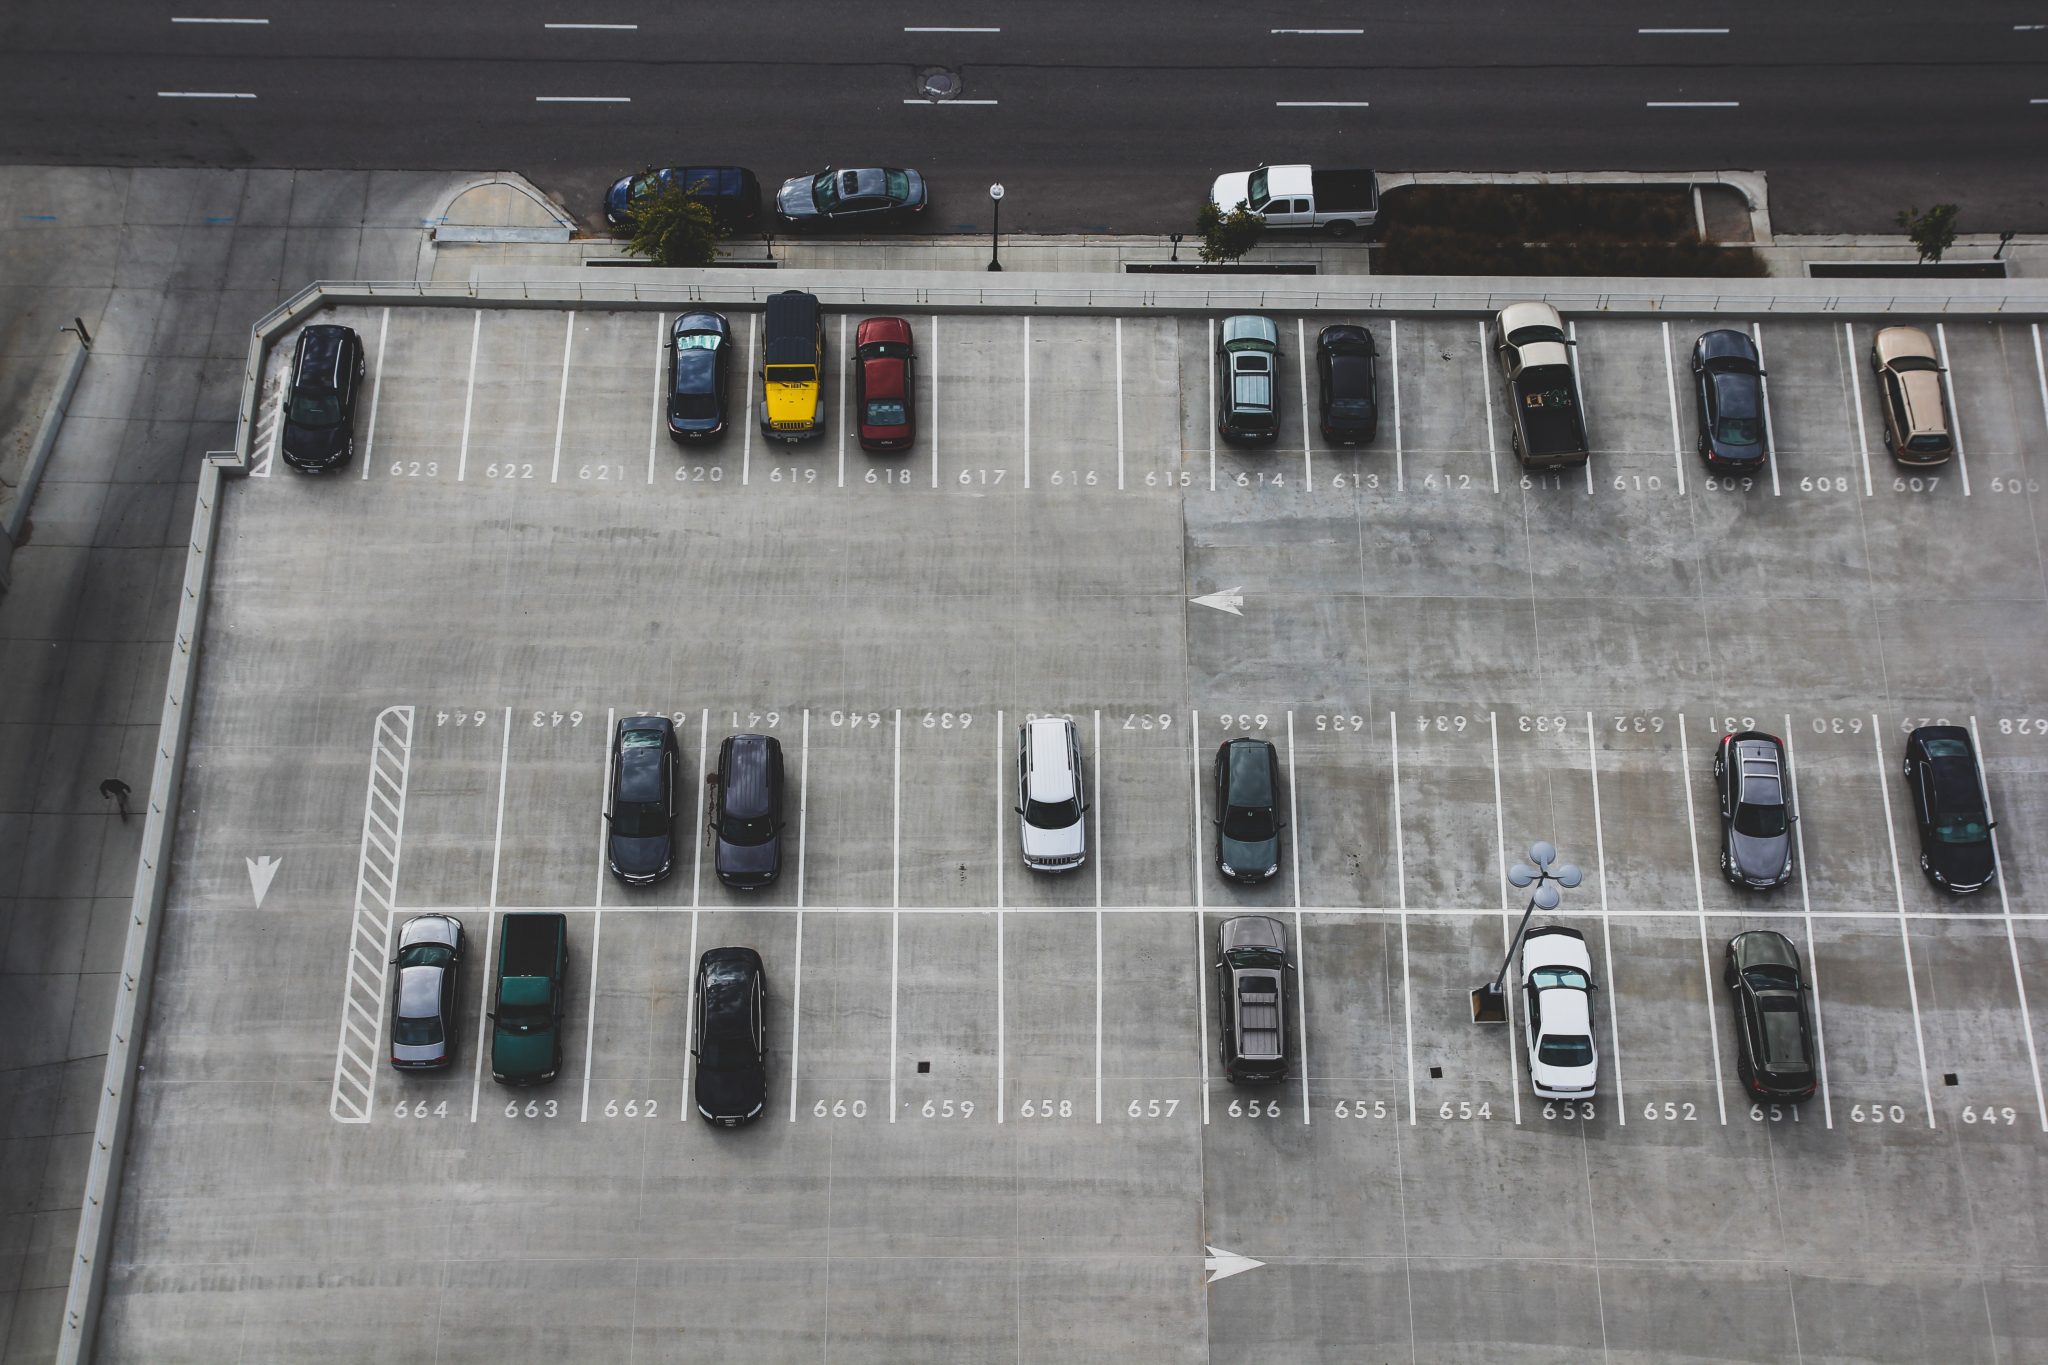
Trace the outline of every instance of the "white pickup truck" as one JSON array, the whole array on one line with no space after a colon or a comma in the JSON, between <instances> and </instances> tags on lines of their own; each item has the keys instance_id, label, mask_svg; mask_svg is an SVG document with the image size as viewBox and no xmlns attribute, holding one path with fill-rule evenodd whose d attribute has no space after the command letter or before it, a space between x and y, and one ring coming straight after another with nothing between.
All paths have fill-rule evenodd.
<instances>
[{"instance_id":1,"label":"white pickup truck","mask_svg":"<svg viewBox=\"0 0 2048 1365\"><path fill-rule=\"evenodd\" d=\"M1252 171L1223 174L1213 184L1210 199L1221 212L1228 213L1242 203L1271 229L1324 229L1338 237L1372 226L1376 220L1379 194L1377 178L1372 170L1326 170L1304 165L1262 166Z\"/></svg>"}]
</instances>

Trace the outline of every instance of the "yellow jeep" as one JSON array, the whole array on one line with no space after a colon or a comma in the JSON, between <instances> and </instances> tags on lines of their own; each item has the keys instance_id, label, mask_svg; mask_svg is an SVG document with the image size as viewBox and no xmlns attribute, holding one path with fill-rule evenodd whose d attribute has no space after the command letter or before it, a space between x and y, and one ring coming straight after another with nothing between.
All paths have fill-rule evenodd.
<instances>
[{"instance_id":1,"label":"yellow jeep","mask_svg":"<svg viewBox=\"0 0 2048 1365\"><path fill-rule=\"evenodd\" d=\"M814 295L794 289L769 296L766 311L766 338L761 376L764 396L759 417L763 433L772 438L795 442L820 434L826 425L822 378L824 367L824 335L818 301Z\"/></svg>"}]
</instances>

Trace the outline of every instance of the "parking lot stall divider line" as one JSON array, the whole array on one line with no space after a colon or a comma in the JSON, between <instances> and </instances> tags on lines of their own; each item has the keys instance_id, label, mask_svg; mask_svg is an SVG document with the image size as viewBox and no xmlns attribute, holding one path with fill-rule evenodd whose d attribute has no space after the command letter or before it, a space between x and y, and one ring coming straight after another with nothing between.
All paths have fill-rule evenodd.
<instances>
[{"instance_id":1,"label":"parking lot stall divider line","mask_svg":"<svg viewBox=\"0 0 2048 1365\"><path fill-rule=\"evenodd\" d=\"M1209 1079L1207 1068L1208 1024L1206 985L1208 972L1204 927L1203 797L1198 710L1190 709L1190 743L1193 796L1192 810L1193 836L1191 843L1194 876L1193 917L1197 943L1196 958L1199 1006L1197 1048L1200 1069L1203 1122L1206 1126L1210 1121Z\"/></svg>"},{"instance_id":2,"label":"parking lot stall divider line","mask_svg":"<svg viewBox=\"0 0 2048 1365\"><path fill-rule=\"evenodd\" d=\"M1306 979L1306 941L1303 926L1300 872L1300 849L1301 833L1299 828L1295 778L1294 712L1287 711L1289 827L1294 831L1289 839L1296 950L1297 1005L1303 1125L1311 1123L1309 1092L1309 1053L1305 1011Z\"/></svg>"},{"instance_id":3,"label":"parking lot stall divider line","mask_svg":"<svg viewBox=\"0 0 2048 1365\"><path fill-rule=\"evenodd\" d=\"M1685 461L1675 384L1675 368L1671 346L1670 325L1668 321L1661 321L1664 365L1666 373L1668 402L1678 495L1682 496L1686 493L1685 474Z\"/></svg>"},{"instance_id":4,"label":"parking lot stall divider line","mask_svg":"<svg viewBox=\"0 0 2048 1365\"><path fill-rule=\"evenodd\" d=\"M1783 718L1786 747L1786 776L1793 795L1793 832L1796 844L1797 870L1807 944L1807 965L1813 999L1813 1014L1820 1085L1825 1125L1832 1130L1832 1108L1824 1032L1824 1014L1819 980L1817 943L1815 939L1802 826L1798 819L1798 785L1791 718L1788 712Z\"/></svg>"},{"instance_id":5,"label":"parking lot stall divider line","mask_svg":"<svg viewBox=\"0 0 2048 1365\"><path fill-rule=\"evenodd\" d=\"M1776 428L1771 416L1768 379L1768 369L1764 355L1760 324L1753 321L1750 325L1752 339L1757 350L1760 375L1760 395L1762 400L1766 454L1771 473L1773 497L1781 495L1778 455L1775 442Z\"/></svg>"},{"instance_id":6,"label":"parking lot stall divider line","mask_svg":"<svg viewBox=\"0 0 2048 1365\"><path fill-rule=\"evenodd\" d=\"M1297 367L1302 428L1302 450L1304 470L1304 491L1313 491L1312 453L1308 403L1307 369L1300 359L1306 355L1305 320L1297 317ZM1277 397L1276 393L1276 413L1277 417Z\"/></svg>"},{"instance_id":7,"label":"parking lot stall divider line","mask_svg":"<svg viewBox=\"0 0 2048 1365\"><path fill-rule=\"evenodd\" d=\"M267 478L271 476L274 462L281 454L283 432L292 376L286 372L279 385L259 458L251 466L248 473L252 477Z\"/></svg>"},{"instance_id":8,"label":"parking lot stall divider line","mask_svg":"<svg viewBox=\"0 0 2048 1365\"><path fill-rule=\"evenodd\" d=\"M480 347L481 324L484 310L480 308L474 310L472 337L458 462L458 481L466 481L466 461L472 422L473 404L477 358Z\"/></svg>"},{"instance_id":9,"label":"parking lot stall divider line","mask_svg":"<svg viewBox=\"0 0 2048 1365\"><path fill-rule=\"evenodd\" d=\"M1401 812L1398 732L1397 712L1389 711L1389 727L1392 774L1392 814L1396 846L1397 891L1401 930L1404 1049L1406 1064L1409 1118L1411 1127L1417 1124L1417 1114L1412 1021L1412 983L1410 969L1407 904L1405 884L1405 854Z\"/></svg>"},{"instance_id":10,"label":"parking lot stall divider line","mask_svg":"<svg viewBox=\"0 0 2048 1365\"><path fill-rule=\"evenodd\" d=\"M791 1026L791 1051L789 1097L790 1122L796 1122L800 1052L801 1004L803 977L803 936L804 924L808 790L808 757L810 738L810 709L805 707L802 720L798 812L796 895L796 917Z\"/></svg>"},{"instance_id":11,"label":"parking lot stall divider line","mask_svg":"<svg viewBox=\"0 0 2048 1365\"><path fill-rule=\"evenodd\" d=\"M687 1122L692 1106L692 1066L695 1054L694 1049L695 996L698 974L698 945L699 911L694 908L690 911L690 938L686 962L689 982L685 1000L685 1029L682 1092L678 1108L680 1122Z\"/></svg>"},{"instance_id":12,"label":"parking lot stall divider line","mask_svg":"<svg viewBox=\"0 0 2048 1365\"><path fill-rule=\"evenodd\" d=\"M1846 348L1845 364L1851 393L1851 404L1858 435L1858 450L1862 465L1865 496L1874 496L1866 428L1861 392L1853 324L1845 321L1843 325Z\"/></svg>"},{"instance_id":13,"label":"parking lot stall divider line","mask_svg":"<svg viewBox=\"0 0 2048 1365\"><path fill-rule=\"evenodd\" d=\"M1402 429L1399 372L1398 319L1390 318L1389 358L1391 370L1391 385L1393 401L1394 439L1397 491L1405 491L1404 439Z\"/></svg>"},{"instance_id":14,"label":"parking lot stall divider line","mask_svg":"<svg viewBox=\"0 0 2048 1365\"><path fill-rule=\"evenodd\" d=\"M2037 371L2037 379L2043 411L2044 424L2048 424L2048 363L2044 363L2043 348L2040 323L2033 323L2031 327L2032 342Z\"/></svg>"},{"instance_id":15,"label":"parking lot stall divider line","mask_svg":"<svg viewBox=\"0 0 2048 1365\"><path fill-rule=\"evenodd\" d=\"M1590 433L1592 426L1589 412L1583 399L1583 385L1580 379L1581 364L1575 356L1572 363L1572 374L1574 391L1582 422ZM1590 453L1584 465L1585 472L1586 492L1590 497L1595 492ZM1576 344L1575 321L1567 321L1568 339L1575 348ZM1591 438L1589 433L1587 440L1589 453L1592 448Z\"/></svg>"},{"instance_id":16,"label":"parking lot stall divider line","mask_svg":"<svg viewBox=\"0 0 2048 1365\"><path fill-rule=\"evenodd\" d=\"M1706 928L1706 916L1697 840L1697 831L1689 753L1689 741L1685 714L1678 713L1683 788L1686 810L1686 832L1694 879L1705 999L1704 1006L1709 1025L1711 1053L1715 1083L1715 1093L1721 1123L1725 1126L1727 1119L1712 971Z\"/></svg>"},{"instance_id":17,"label":"parking lot stall divider line","mask_svg":"<svg viewBox=\"0 0 2048 1365\"><path fill-rule=\"evenodd\" d=\"M1217 488L1217 438L1215 382L1216 359L1215 322L1213 317L1208 320L1208 336L1205 366L1207 377L1207 400L1205 424L1209 433L1209 483L1212 494Z\"/></svg>"},{"instance_id":18,"label":"parking lot stall divider line","mask_svg":"<svg viewBox=\"0 0 2048 1365\"><path fill-rule=\"evenodd\" d=\"M511 728L512 708L508 705L504 710L501 744L501 759L494 828L494 837L489 898L489 907L494 911L498 906L507 778L509 766L509 739ZM601 811L604 797L601 793Z\"/></svg>"},{"instance_id":19,"label":"parking lot stall divider line","mask_svg":"<svg viewBox=\"0 0 2048 1365\"><path fill-rule=\"evenodd\" d=\"M756 312L749 315L748 342L746 362L746 389L747 407L746 418L742 423L742 486L748 484L750 479L751 447L756 414L753 402L753 386L758 349L757 338L760 314ZM763 401L765 404L765 377L763 377Z\"/></svg>"},{"instance_id":20,"label":"parking lot stall divider line","mask_svg":"<svg viewBox=\"0 0 2048 1365\"><path fill-rule=\"evenodd\" d=\"M666 373L667 341L666 314L656 312L655 381L653 387L653 401L650 418L647 475L648 486L653 485L656 462L656 453L665 416L667 377Z\"/></svg>"},{"instance_id":21,"label":"parking lot stall divider line","mask_svg":"<svg viewBox=\"0 0 2048 1365\"><path fill-rule=\"evenodd\" d=\"M589 1010L587 1022L580 1120L587 1123L598 992L598 970L604 907L603 894L609 869L609 821L605 817L611 790L613 751L612 739L614 710L609 708L601 764L600 816L596 884L593 899L593 929L589 971Z\"/></svg>"},{"instance_id":22,"label":"parking lot stall divider line","mask_svg":"<svg viewBox=\"0 0 2048 1365\"><path fill-rule=\"evenodd\" d=\"M1027 313L1023 320L1023 358L1022 391L1023 418L1022 426L1023 486L1027 491L1031 486L1031 318Z\"/></svg>"},{"instance_id":23,"label":"parking lot stall divider line","mask_svg":"<svg viewBox=\"0 0 2048 1365\"><path fill-rule=\"evenodd\" d=\"M1481 406L1485 416L1487 436L1487 449L1492 490L1497 495L1500 491L1498 473L1497 442L1490 368L1487 356L1487 343L1486 322L1482 317L1477 324L1479 339L1479 373L1481 384Z\"/></svg>"},{"instance_id":24,"label":"parking lot stall divider line","mask_svg":"<svg viewBox=\"0 0 2048 1365\"><path fill-rule=\"evenodd\" d=\"M1978 758L1980 785L1994 858L1994 870L2012 965L2040 1123L2043 1132L2048 1132L2048 1098L2044 1098L2043 1085L2027 995L2015 938L2003 865L1995 833L1995 812L1991 806L1985 757L1976 716L1971 715L1969 723Z\"/></svg>"},{"instance_id":25,"label":"parking lot stall divider line","mask_svg":"<svg viewBox=\"0 0 2048 1365\"><path fill-rule=\"evenodd\" d=\"M900 962L900 842L901 820L901 709L897 708L894 714L894 759L892 779L892 887L890 924L891 938L890 1043L889 1090L891 1124L897 1122L898 1012ZM998 938L999 980L1000 974L1001 943Z\"/></svg>"},{"instance_id":26,"label":"parking lot stall divider line","mask_svg":"<svg viewBox=\"0 0 2048 1365\"><path fill-rule=\"evenodd\" d=\"M1962 425L1951 372L1944 323L1937 322L1936 329L1938 346L1941 354L1941 376L1948 403L1951 434L1964 496L1971 496L1971 490Z\"/></svg>"},{"instance_id":27,"label":"parking lot stall divider line","mask_svg":"<svg viewBox=\"0 0 2048 1365\"><path fill-rule=\"evenodd\" d=\"M558 399L557 423L554 441L550 483L558 482L561 452L566 418L566 400L568 391L577 313L571 309L566 315L565 337L562 364L562 375ZM649 480L652 481L652 460L650 459Z\"/></svg>"},{"instance_id":28,"label":"parking lot stall divider line","mask_svg":"<svg viewBox=\"0 0 2048 1365\"><path fill-rule=\"evenodd\" d=\"M699 781L695 783L697 790L697 813L693 833L692 910L701 906L701 874L702 854L708 833L705 805L707 782ZM701 709L700 720L699 764L708 763L708 707Z\"/></svg>"},{"instance_id":29,"label":"parking lot stall divider line","mask_svg":"<svg viewBox=\"0 0 2048 1365\"><path fill-rule=\"evenodd\" d=\"M997 1123L1004 1123L1006 1088L1006 1018L1004 940L1004 876L1006 819L1009 808L1005 793L1004 764L1006 738L1005 711L998 709L994 740L995 833L994 837L996 958L996 1030L998 1043L995 1108Z\"/></svg>"},{"instance_id":30,"label":"parking lot stall divider line","mask_svg":"<svg viewBox=\"0 0 2048 1365\"><path fill-rule=\"evenodd\" d=\"M1599 880L1603 946L1607 983L1606 995L1609 1007L1615 1093L1620 1126L1626 1126L1627 1116L1616 999L1618 992L1613 964L1604 845L1604 835L1599 788L1597 750L1594 734L1593 715L1590 710L1585 713L1596 842L1596 869ZM1668 323L1667 328L1667 366L1669 357L1668 344Z\"/></svg>"},{"instance_id":31,"label":"parking lot stall divider line","mask_svg":"<svg viewBox=\"0 0 2048 1365\"><path fill-rule=\"evenodd\" d=\"M371 396L361 465L360 478L367 481L371 470L386 342L388 335L390 309L387 305L381 311L381 317L375 371L371 378Z\"/></svg>"},{"instance_id":32,"label":"parking lot stall divider line","mask_svg":"<svg viewBox=\"0 0 2048 1365\"><path fill-rule=\"evenodd\" d=\"M1103 755L1101 739L1101 713L1097 708L1093 714L1093 765L1090 785L1091 805L1094 817L1095 909L1094 917L1096 984L1095 1017L1095 1116L1098 1125L1102 1120L1102 1079L1103 933L1103 858L1105 852L1101 821L1101 786ZM1119 417L1121 421L1121 388L1119 384ZM1121 362L1121 349L1119 340L1119 369Z\"/></svg>"},{"instance_id":33,"label":"parking lot stall divider line","mask_svg":"<svg viewBox=\"0 0 2048 1365\"><path fill-rule=\"evenodd\" d=\"M1936 1127L1924 1042L1924 1036L1901 879L1899 870L1895 829L1889 798L1889 786L1878 717L1874 712L1871 717L1873 749L1878 774L1897 909L1901 944L1905 966L1928 1124L1930 1129Z\"/></svg>"},{"instance_id":34,"label":"parking lot stall divider line","mask_svg":"<svg viewBox=\"0 0 2048 1365\"><path fill-rule=\"evenodd\" d=\"M368 1123L374 1118L376 1088L384 1053L383 1024L387 974L396 915L397 890L414 715L412 706L391 706L379 713L375 720L359 852L358 872L329 1116L342 1123Z\"/></svg>"},{"instance_id":35,"label":"parking lot stall divider line","mask_svg":"<svg viewBox=\"0 0 2048 1365\"><path fill-rule=\"evenodd\" d=\"M854 386L843 376L839 383L833 386L839 390L839 487L846 488L846 391ZM846 348L846 314L840 313L839 318L839 357L846 367L846 375L851 377L856 362Z\"/></svg>"},{"instance_id":36,"label":"parking lot stall divider line","mask_svg":"<svg viewBox=\"0 0 2048 1365\"><path fill-rule=\"evenodd\" d=\"M930 410L927 421L927 439L931 449L931 486L936 490L939 486L940 467L939 450L939 337L938 314L929 316L928 330L929 358L926 367L931 394Z\"/></svg>"},{"instance_id":37,"label":"parking lot stall divider line","mask_svg":"<svg viewBox=\"0 0 2048 1365\"><path fill-rule=\"evenodd\" d=\"M483 1000L479 1013L472 1083L472 1100L469 1118L473 1124L477 1121L480 1096L481 1074L489 1037L490 977L486 974ZM486 912L486 940L482 963L487 974L490 970L498 913L494 907Z\"/></svg>"},{"instance_id":38,"label":"parking lot stall divider line","mask_svg":"<svg viewBox=\"0 0 2048 1365\"><path fill-rule=\"evenodd\" d=\"M1125 491L1125 425L1122 318L1119 314L1114 320L1114 334L1116 390L1117 484L1118 491Z\"/></svg>"},{"instance_id":39,"label":"parking lot stall divider line","mask_svg":"<svg viewBox=\"0 0 2048 1365\"><path fill-rule=\"evenodd\" d=\"M1496 858L1499 881L1499 902L1501 918L1502 948L1504 955L1512 953L1514 931L1511 927L1513 912L1508 897L1507 867L1508 857L1505 839L1497 721L1497 713L1489 711L1489 724L1492 775L1496 816ZM1516 1125L1522 1124L1520 1097L1519 1063L1515 1038L1514 1009L1510 1003L1505 1021L1513 1103Z\"/></svg>"}]
</instances>

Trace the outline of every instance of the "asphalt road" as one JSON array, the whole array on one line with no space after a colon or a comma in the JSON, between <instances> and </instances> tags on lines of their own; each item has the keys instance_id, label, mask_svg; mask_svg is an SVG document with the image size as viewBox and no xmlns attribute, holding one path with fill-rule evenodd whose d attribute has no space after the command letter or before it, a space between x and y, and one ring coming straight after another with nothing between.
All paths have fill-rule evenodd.
<instances>
[{"instance_id":1,"label":"asphalt road","mask_svg":"<svg viewBox=\"0 0 2048 1365\"><path fill-rule=\"evenodd\" d=\"M0 161L46 163L522 170L591 221L603 186L619 172L658 160L749 164L767 184L829 164L896 163L924 169L933 183L936 230L986 230L988 182L1006 184L1005 227L1049 232L1182 230L1213 173L1286 158L1391 169L1760 169L1771 174L1775 226L1792 231L1884 231L1907 203L1958 202L1964 230L2048 230L2048 181L2037 173L2048 117L2048 7L1993 0L1959 7L1947 23L1901 3L1797 11L1779 4L1374 5L1370 10L1301 2L1262 7L1053 3L853 6L813 3L688 9L617 0L602 8L512 0L485 15L400 4L273 8L273 0L116 0L101 6L15 6L0 22ZM959 104L917 100L921 72L956 73Z\"/></svg>"}]
</instances>

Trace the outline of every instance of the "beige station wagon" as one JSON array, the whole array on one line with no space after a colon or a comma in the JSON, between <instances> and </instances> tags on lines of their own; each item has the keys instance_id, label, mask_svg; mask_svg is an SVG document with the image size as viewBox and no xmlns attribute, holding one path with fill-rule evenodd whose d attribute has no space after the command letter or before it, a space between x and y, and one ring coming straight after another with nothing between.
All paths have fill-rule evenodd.
<instances>
[{"instance_id":1,"label":"beige station wagon","mask_svg":"<svg viewBox=\"0 0 2048 1365\"><path fill-rule=\"evenodd\" d=\"M1878 330L1871 351L1871 365L1876 375L1888 449L1897 460L1912 465L1946 464L1953 452L1953 442L1944 403L1942 371L1934 344L1924 330L1904 325Z\"/></svg>"}]
</instances>

